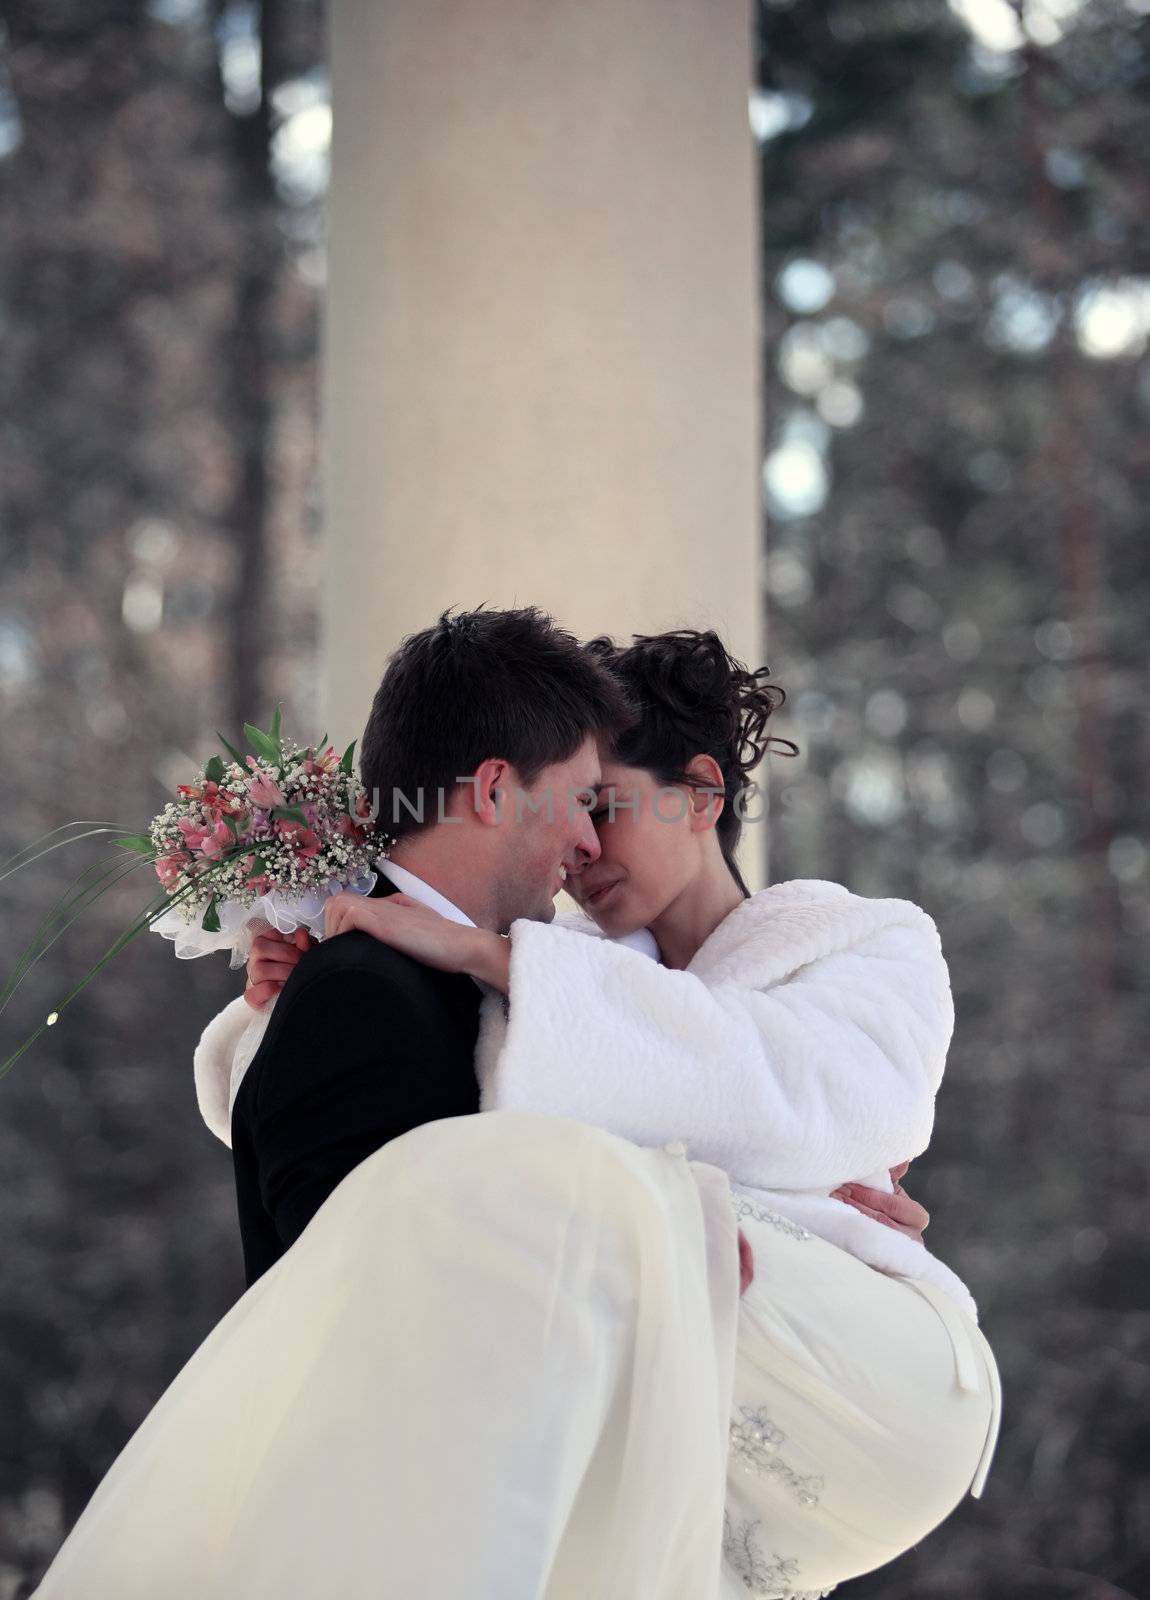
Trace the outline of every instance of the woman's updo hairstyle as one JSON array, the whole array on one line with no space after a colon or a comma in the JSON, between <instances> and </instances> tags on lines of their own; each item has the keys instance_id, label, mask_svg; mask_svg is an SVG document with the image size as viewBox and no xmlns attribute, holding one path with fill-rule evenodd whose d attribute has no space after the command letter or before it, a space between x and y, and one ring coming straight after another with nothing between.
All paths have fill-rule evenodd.
<instances>
[{"instance_id":1,"label":"woman's updo hairstyle","mask_svg":"<svg viewBox=\"0 0 1150 1600\"><path fill-rule=\"evenodd\" d=\"M706 787L685 770L692 758L704 754L714 757L723 775L725 803L715 828L724 858L743 895L750 894L733 859L742 830L749 776L772 744L789 747L784 753L795 756L800 750L792 741L764 733L769 718L786 700L782 686L765 683L770 667L749 671L732 657L713 630L680 629L656 635L634 635L630 646L620 645L604 634L589 641L586 648L617 676L639 716L635 724L618 737L611 753L615 761L650 772L661 784Z\"/></svg>"}]
</instances>

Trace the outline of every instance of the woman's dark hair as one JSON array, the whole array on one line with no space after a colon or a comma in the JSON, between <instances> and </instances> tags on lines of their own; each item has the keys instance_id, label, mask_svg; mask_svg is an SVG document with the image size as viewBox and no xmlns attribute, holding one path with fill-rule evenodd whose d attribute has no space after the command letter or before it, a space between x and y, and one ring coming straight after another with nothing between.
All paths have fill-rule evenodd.
<instances>
[{"instance_id":1,"label":"woman's dark hair","mask_svg":"<svg viewBox=\"0 0 1150 1600\"><path fill-rule=\"evenodd\" d=\"M692 758L704 754L714 757L723 775L725 803L715 828L725 860L744 897L750 893L733 859L744 823L739 802L748 787L748 777L773 742L790 748L783 753L798 755L799 746L764 731L769 717L786 701L785 689L759 681L769 677L770 667L749 671L729 654L714 630L681 629L656 635L634 635L630 646L619 645L605 635L587 642L586 651L615 674L639 715L612 743L612 758L620 763L648 771L662 784L706 787L685 770Z\"/></svg>"},{"instance_id":2,"label":"woman's dark hair","mask_svg":"<svg viewBox=\"0 0 1150 1600\"><path fill-rule=\"evenodd\" d=\"M405 638L390 659L374 700L361 745L360 774L381 828L396 840L439 820L439 790L446 799L485 759L500 758L512 763L523 786L528 788L548 765L571 758L589 734L610 744L634 718L618 680L550 617L534 607L496 611L485 607L452 615L449 607L433 626Z\"/></svg>"}]
</instances>

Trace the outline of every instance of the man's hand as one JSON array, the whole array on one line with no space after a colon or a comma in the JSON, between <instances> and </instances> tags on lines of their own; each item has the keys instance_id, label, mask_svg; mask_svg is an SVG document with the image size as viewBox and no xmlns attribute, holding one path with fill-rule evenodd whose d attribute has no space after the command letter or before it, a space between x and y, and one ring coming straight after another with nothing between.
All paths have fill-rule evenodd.
<instances>
[{"instance_id":1,"label":"man's hand","mask_svg":"<svg viewBox=\"0 0 1150 1600\"><path fill-rule=\"evenodd\" d=\"M254 939L247 966L248 979L243 998L253 1009L258 1010L277 996L304 952L311 947L313 941L306 929L300 928L289 936L270 928Z\"/></svg>"},{"instance_id":2,"label":"man's hand","mask_svg":"<svg viewBox=\"0 0 1150 1600\"><path fill-rule=\"evenodd\" d=\"M890 1194L855 1183L845 1184L833 1192L833 1196L863 1213L921 1243L930 1219L927 1210L902 1190L900 1180L909 1168L909 1160L889 1169L895 1192Z\"/></svg>"}]
</instances>

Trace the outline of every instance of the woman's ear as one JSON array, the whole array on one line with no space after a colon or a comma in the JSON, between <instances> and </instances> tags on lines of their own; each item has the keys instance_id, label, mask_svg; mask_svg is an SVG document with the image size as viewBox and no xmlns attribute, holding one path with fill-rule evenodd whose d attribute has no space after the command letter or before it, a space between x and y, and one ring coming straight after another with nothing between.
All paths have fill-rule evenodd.
<instances>
[{"instance_id":1,"label":"woman's ear","mask_svg":"<svg viewBox=\"0 0 1150 1600\"><path fill-rule=\"evenodd\" d=\"M692 830L699 831L714 827L725 805L725 784L721 768L713 756L703 754L692 758L684 769L691 782L688 792L690 796L690 817Z\"/></svg>"}]
</instances>

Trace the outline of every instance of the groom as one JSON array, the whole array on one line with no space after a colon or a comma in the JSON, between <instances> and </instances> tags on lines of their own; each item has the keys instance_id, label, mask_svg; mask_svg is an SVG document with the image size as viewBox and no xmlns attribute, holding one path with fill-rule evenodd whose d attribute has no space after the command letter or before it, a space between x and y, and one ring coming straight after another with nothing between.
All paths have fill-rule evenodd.
<instances>
[{"instance_id":1,"label":"groom","mask_svg":"<svg viewBox=\"0 0 1150 1600\"><path fill-rule=\"evenodd\" d=\"M395 840L373 894L403 893L457 921L505 933L518 917L550 922L566 874L599 858L599 844L589 816L600 780L600 755L634 716L615 680L549 617L529 608L443 614L433 626L406 639L391 658L373 703L361 747L361 775L382 829ZM287 977L257 1054L242 1079L232 1114L232 1145L245 1267L249 1287L288 1250L342 1179L381 1146L422 1124L479 1112L479 1087L473 1063L483 991L471 976L429 968L358 930L308 949ZM905 1195L866 1190L848 1203L918 1238L927 1213ZM255 949L262 981L246 992L256 1008L275 993L280 935L268 935ZM511 826L489 827L475 814L479 792L500 796Z\"/></svg>"}]
</instances>

